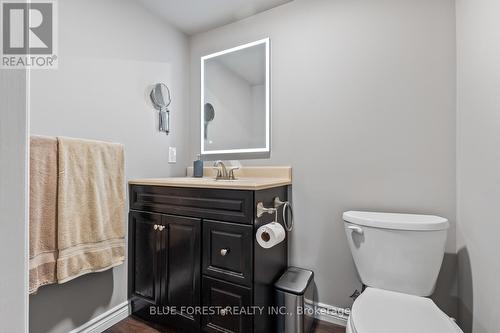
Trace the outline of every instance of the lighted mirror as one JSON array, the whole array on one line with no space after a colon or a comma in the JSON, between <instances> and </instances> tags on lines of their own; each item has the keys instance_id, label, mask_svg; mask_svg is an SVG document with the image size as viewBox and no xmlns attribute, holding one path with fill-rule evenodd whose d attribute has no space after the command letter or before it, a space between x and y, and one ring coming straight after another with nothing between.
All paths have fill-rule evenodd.
<instances>
[{"instance_id":1,"label":"lighted mirror","mask_svg":"<svg viewBox=\"0 0 500 333\"><path fill-rule=\"evenodd\" d=\"M270 153L270 104L269 87L270 83L269 66L269 39L264 39L201 57L201 155L241 154L246 153Z\"/></svg>"}]
</instances>

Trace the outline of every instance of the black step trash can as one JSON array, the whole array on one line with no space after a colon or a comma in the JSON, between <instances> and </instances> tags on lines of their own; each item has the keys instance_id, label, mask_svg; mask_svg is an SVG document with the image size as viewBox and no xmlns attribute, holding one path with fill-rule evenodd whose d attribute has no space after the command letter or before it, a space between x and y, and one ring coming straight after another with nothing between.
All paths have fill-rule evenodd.
<instances>
[{"instance_id":1,"label":"black step trash can","mask_svg":"<svg viewBox=\"0 0 500 333\"><path fill-rule=\"evenodd\" d=\"M279 311L277 329L277 333L310 333L313 325L314 319L315 302L314 295L314 275L312 271L294 267L289 267L288 269L275 284L276 294L276 303Z\"/></svg>"}]
</instances>

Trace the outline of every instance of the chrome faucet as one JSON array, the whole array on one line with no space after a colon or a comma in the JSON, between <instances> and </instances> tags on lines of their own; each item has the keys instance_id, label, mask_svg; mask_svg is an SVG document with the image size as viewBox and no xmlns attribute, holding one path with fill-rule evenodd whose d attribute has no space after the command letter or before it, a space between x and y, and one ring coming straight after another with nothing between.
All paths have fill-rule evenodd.
<instances>
[{"instance_id":1,"label":"chrome faucet","mask_svg":"<svg viewBox=\"0 0 500 333\"><path fill-rule=\"evenodd\" d=\"M223 161L219 160L214 163L214 168L218 169L217 170L217 173L216 180L236 180L234 173L234 169L235 170L239 169L239 167L235 167L228 169L224 163Z\"/></svg>"}]
</instances>

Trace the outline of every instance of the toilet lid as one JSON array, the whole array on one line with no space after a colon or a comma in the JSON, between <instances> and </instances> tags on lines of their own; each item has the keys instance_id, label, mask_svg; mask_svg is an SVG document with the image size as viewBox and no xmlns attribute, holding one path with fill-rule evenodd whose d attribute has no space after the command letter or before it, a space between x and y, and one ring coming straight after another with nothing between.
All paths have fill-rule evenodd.
<instances>
[{"instance_id":1,"label":"toilet lid","mask_svg":"<svg viewBox=\"0 0 500 333\"><path fill-rule=\"evenodd\" d=\"M352 310L350 319L353 327L356 333L399 333L403 332L408 333L454 333L461 332L451 319L445 314L433 303L431 299L373 288L368 288L355 300Z\"/></svg>"}]
</instances>

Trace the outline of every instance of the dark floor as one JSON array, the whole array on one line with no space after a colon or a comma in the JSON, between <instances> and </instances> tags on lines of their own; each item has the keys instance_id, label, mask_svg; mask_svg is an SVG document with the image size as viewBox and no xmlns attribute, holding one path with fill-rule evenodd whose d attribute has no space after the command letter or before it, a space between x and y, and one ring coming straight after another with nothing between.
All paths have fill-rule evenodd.
<instances>
[{"instance_id":1,"label":"dark floor","mask_svg":"<svg viewBox=\"0 0 500 333\"><path fill-rule=\"evenodd\" d=\"M105 331L104 333L181 333L170 330L163 329L158 327L154 327L142 321L136 319L132 317L128 317L128 318L122 321ZM315 328L313 332L316 333L345 333L345 328L328 323L320 321L318 321Z\"/></svg>"}]
</instances>

